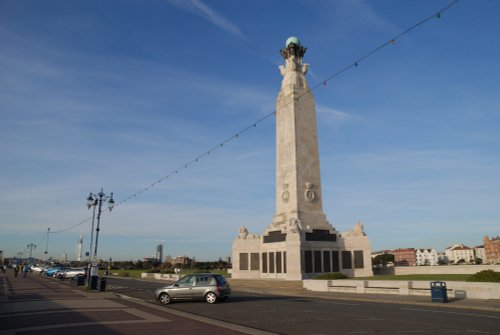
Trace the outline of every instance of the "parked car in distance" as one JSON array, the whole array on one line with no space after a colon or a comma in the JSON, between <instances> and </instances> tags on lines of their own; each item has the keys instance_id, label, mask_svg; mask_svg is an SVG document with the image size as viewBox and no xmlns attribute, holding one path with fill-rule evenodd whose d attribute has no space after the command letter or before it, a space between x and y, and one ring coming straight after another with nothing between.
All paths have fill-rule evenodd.
<instances>
[{"instance_id":1,"label":"parked car in distance","mask_svg":"<svg viewBox=\"0 0 500 335\"><path fill-rule=\"evenodd\" d=\"M52 277L54 274L62 269L61 267L50 267L43 273L47 276Z\"/></svg>"},{"instance_id":2,"label":"parked car in distance","mask_svg":"<svg viewBox=\"0 0 500 335\"><path fill-rule=\"evenodd\" d=\"M82 268L71 268L59 274L64 279L72 279L79 275L86 275L86 269Z\"/></svg>"},{"instance_id":3,"label":"parked car in distance","mask_svg":"<svg viewBox=\"0 0 500 335\"><path fill-rule=\"evenodd\" d=\"M64 273L70 269L67 267L61 267L60 269L54 272L52 276L56 278L62 278L63 274Z\"/></svg>"},{"instance_id":4,"label":"parked car in distance","mask_svg":"<svg viewBox=\"0 0 500 335\"><path fill-rule=\"evenodd\" d=\"M204 300L211 304L221 301L226 301L231 293L231 289L224 276L216 274L206 273L197 273L190 275L186 275L173 284L159 288L155 290L155 297L160 303L165 305L169 304L173 301L184 300Z\"/></svg>"},{"instance_id":5,"label":"parked car in distance","mask_svg":"<svg viewBox=\"0 0 500 335\"><path fill-rule=\"evenodd\" d=\"M47 269L45 267L41 265L35 264L30 267L30 270L34 272L41 273Z\"/></svg>"}]
</instances>

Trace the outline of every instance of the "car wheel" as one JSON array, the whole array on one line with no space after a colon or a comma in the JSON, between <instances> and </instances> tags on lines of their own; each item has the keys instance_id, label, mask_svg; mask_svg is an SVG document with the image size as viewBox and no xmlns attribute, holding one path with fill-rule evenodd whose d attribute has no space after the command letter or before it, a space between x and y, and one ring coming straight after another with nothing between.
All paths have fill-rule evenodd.
<instances>
[{"instance_id":1,"label":"car wheel","mask_svg":"<svg viewBox=\"0 0 500 335\"><path fill-rule=\"evenodd\" d=\"M166 293L161 293L159 297L160 304L167 305L171 303L171 297Z\"/></svg>"},{"instance_id":2,"label":"car wheel","mask_svg":"<svg viewBox=\"0 0 500 335\"><path fill-rule=\"evenodd\" d=\"M212 292L208 292L205 296L206 303L207 302L211 304L214 304L217 300L217 296Z\"/></svg>"}]
</instances>

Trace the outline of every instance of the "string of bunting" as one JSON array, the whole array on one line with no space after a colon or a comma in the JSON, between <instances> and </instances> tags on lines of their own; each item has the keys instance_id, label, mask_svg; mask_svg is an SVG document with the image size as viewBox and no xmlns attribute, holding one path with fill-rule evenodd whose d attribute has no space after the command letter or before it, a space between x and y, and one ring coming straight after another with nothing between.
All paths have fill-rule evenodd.
<instances>
[{"instance_id":1,"label":"string of bunting","mask_svg":"<svg viewBox=\"0 0 500 335\"><path fill-rule=\"evenodd\" d=\"M413 25L394 37L360 57L353 62L337 71L332 75L321 81L302 94L296 97L296 101L320 87L327 86L327 83L343 73L353 68L358 68L360 63L386 47L391 45L394 46L396 41L413 30L433 19L440 19L445 12L458 2L458 0L454 0L437 12L429 16ZM223 148L225 144L240 137L243 134L276 114L276 110L275 110L219 143L215 146L204 152L195 158L183 164L166 175L124 199L116 203L115 207L119 206L147 191L192 165L209 155L216 150ZM60 233L74 228L92 219L88 218L80 222L63 230L52 232L50 233ZM288 103L280 107L279 109L284 108L294 101L289 101Z\"/></svg>"},{"instance_id":2,"label":"string of bunting","mask_svg":"<svg viewBox=\"0 0 500 335\"><path fill-rule=\"evenodd\" d=\"M82 221L81 221L78 223L66 228L56 231L50 231L50 234L55 234L64 232L70 230L79 226L85 223L90 221L92 218L93 217L89 217ZM101 215L105 213L104 211Z\"/></svg>"},{"instance_id":3,"label":"string of bunting","mask_svg":"<svg viewBox=\"0 0 500 335\"><path fill-rule=\"evenodd\" d=\"M358 67L360 63L377 52L389 45L395 45L397 40L416 28L435 18L441 18L442 14L458 2L458 0L454 0L439 11L418 22L401 33L387 41L338 71L334 74L314 86L296 98L297 102L301 97L306 95L321 86L326 86L328 82L332 80L344 72L354 67ZM247 131L253 128L270 117L275 115L277 111L273 111L251 125L238 132L194 159L184 164L169 174L163 177L146 187L117 203L116 206L120 205L128 201L145 192L184 169L193 164L199 162L199 160L208 155L215 150L222 148L226 143L237 138ZM279 108L279 109L284 108L293 102L289 100L289 102Z\"/></svg>"}]
</instances>

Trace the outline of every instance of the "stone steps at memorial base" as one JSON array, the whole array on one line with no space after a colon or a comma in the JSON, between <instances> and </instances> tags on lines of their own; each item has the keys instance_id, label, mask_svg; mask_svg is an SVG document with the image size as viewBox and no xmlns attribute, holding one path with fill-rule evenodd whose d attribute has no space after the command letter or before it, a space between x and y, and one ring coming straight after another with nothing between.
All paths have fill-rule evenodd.
<instances>
[{"instance_id":1,"label":"stone steps at memorial base","mask_svg":"<svg viewBox=\"0 0 500 335\"><path fill-rule=\"evenodd\" d=\"M303 287L302 281L293 281L270 279L229 279L229 283L233 289L243 288L260 289L265 289L288 290L305 290Z\"/></svg>"}]
</instances>

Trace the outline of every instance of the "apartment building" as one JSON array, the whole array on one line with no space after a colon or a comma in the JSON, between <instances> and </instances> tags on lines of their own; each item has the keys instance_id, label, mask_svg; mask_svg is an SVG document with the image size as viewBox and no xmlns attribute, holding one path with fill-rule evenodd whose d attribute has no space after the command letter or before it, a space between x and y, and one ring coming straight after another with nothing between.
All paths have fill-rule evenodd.
<instances>
[{"instance_id":1,"label":"apartment building","mask_svg":"<svg viewBox=\"0 0 500 335\"><path fill-rule=\"evenodd\" d=\"M417 249L415 254L416 258L416 265L419 266L426 266L424 265L434 266L438 265L438 254L436 250L434 249Z\"/></svg>"},{"instance_id":2,"label":"apartment building","mask_svg":"<svg viewBox=\"0 0 500 335\"><path fill-rule=\"evenodd\" d=\"M392 252L391 252L394 256L394 261L396 266L415 266L416 264L416 250L413 248L399 248L401 249L392 250Z\"/></svg>"},{"instance_id":3,"label":"apartment building","mask_svg":"<svg viewBox=\"0 0 500 335\"><path fill-rule=\"evenodd\" d=\"M485 236L483 241L485 258L482 263L489 264L500 264L500 238L499 236L490 238L487 236Z\"/></svg>"},{"instance_id":4,"label":"apartment building","mask_svg":"<svg viewBox=\"0 0 500 335\"><path fill-rule=\"evenodd\" d=\"M449 263L452 264L461 262L470 263L475 263L474 249L469 247L462 244L457 244L449 247L444 250L445 255Z\"/></svg>"}]
</instances>

